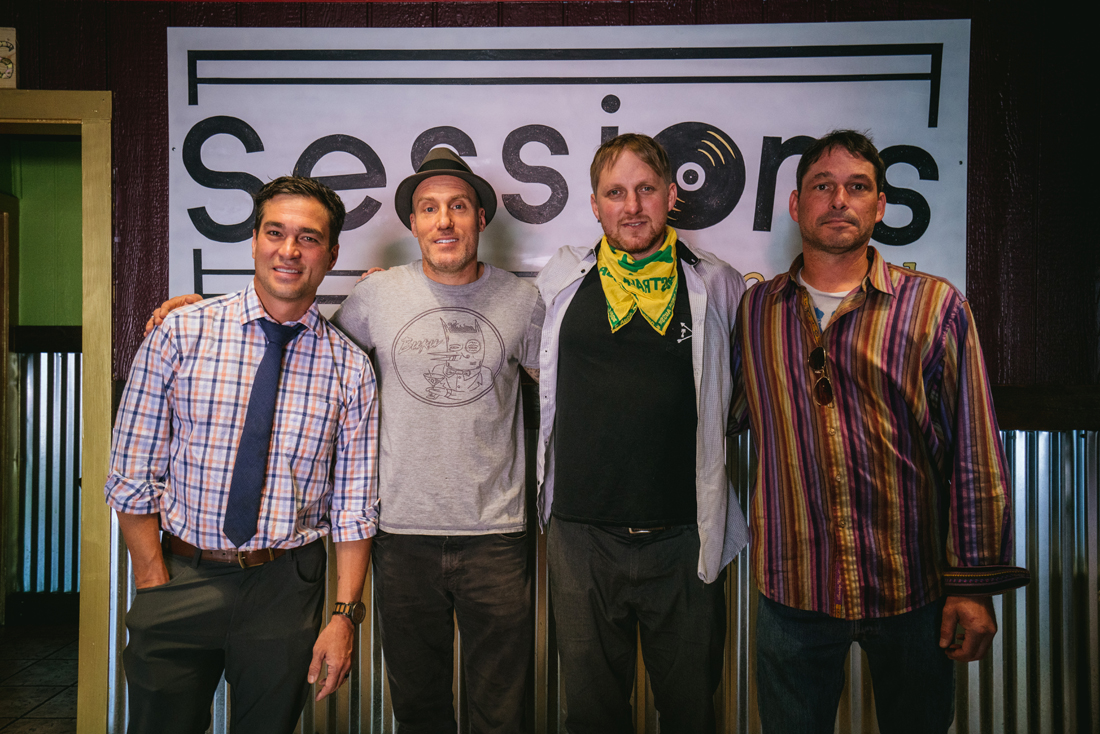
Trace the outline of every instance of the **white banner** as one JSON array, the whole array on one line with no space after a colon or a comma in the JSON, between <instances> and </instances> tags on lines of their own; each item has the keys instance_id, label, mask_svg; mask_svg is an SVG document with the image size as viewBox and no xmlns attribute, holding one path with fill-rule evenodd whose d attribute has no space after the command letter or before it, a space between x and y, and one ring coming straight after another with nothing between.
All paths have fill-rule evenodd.
<instances>
[{"instance_id":1,"label":"white banner","mask_svg":"<svg viewBox=\"0 0 1100 734\"><path fill-rule=\"evenodd\" d=\"M394 212L393 192L433 145L449 144L498 191L499 211L481 238L480 259L531 277L562 245L593 243L601 233L590 209L589 163L603 138L623 131L655 135L670 152L681 199L671 221L687 243L718 253L753 280L784 272L801 247L798 232L786 209L798 157L809 140L837 127L870 131L888 166L887 211L874 239L888 261L945 276L961 289L965 284L966 180L969 20L943 21L666 27L433 29L169 29L170 201L170 292L224 293L243 287L250 276L251 191L277 176L294 172L321 178L340 193L349 211L337 269L321 287L323 302L338 303L365 267L402 264L419 257L418 244Z\"/></svg>"}]
</instances>

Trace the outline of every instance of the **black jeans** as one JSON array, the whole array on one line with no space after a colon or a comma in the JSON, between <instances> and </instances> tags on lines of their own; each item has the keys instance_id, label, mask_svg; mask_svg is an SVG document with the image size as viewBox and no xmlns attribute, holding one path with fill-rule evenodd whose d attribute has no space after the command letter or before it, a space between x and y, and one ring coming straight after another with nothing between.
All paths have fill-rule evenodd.
<instances>
[{"instance_id":1,"label":"black jeans","mask_svg":"<svg viewBox=\"0 0 1100 734\"><path fill-rule=\"evenodd\" d=\"M854 620L836 619L824 613L794 609L759 595L756 622L756 668L758 703L763 732L770 734L832 734L845 679L843 665L853 642L858 642L867 655L871 672L879 730L887 734L944 734L954 719L955 665L938 645L944 598L898 616Z\"/></svg>"},{"instance_id":2,"label":"black jeans","mask_svg":"<svg viewBox=\"0 0 1100 734\"><path fill-rule=\"evenodd\" d=\"M531 581L528 562L529 541L526 533L461 536L399 535L379 531L372 546L374 590L380 622L380 633L398 734L438 734L456 731L452 688L454 664L454 619L459 628L471 731L477 734L518 734L528 730L525 714L533 664L534 626Z\"/></svg>"},{"instance_id":3,"label":"black jeans","mask_svg":"<svg viewBox=\"0 0 1100 734\"><path fill-rule=\"evenodd\" d=\"M212 698L223 671L231 689L231 731L241 734L291 732L301 713L309 687L306 676L321 622L326 563L325 545L316 541L261 566L245 569L232 564L208 562L196 566L188 559L168 554L165 558L171 580L163 585L139 591L125 618L130 640L123 654L129 696L129 734L202 734L210 724Z\"/></svg>"},{"instance_id":4,"label":"black jeans","mask_svg":"<svg viewBox=\"0 0 1100 734\"><path fill-rule=\"evenodd\" d=\"M653 534L634 535L622 530L552 519L547 533L551 597L566 697L566 730L571 734L630 734L634 732L629 701L634 683L639 628L642 653L651 684L663 734L699 733L713 734L715 727L713 696L721 679L725 630L724 572L713 584L706 584L697 576L699 541L696 526L679 526Z\"/></svg>"}]
</instances>

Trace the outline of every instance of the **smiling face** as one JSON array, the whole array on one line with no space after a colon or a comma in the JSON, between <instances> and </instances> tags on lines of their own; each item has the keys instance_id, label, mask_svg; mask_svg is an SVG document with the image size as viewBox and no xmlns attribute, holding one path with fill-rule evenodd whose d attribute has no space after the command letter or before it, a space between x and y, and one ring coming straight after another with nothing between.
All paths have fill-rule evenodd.
<instances>
[{"instance_id":1,"label":"smiling face","mask_svg":"<svg viewBox=\"0 0 1100 734\"><path fill-rule=\"evenodd\" d=\"M254 285L267 314L282 322L298 320L306 312L315 299L317 288L336 261L339 247L329 241L329 213L319 201L308 197L279 194L264 203L259 229L253 231L252 253L255 263Z\"/></svg>"},{"instance_id":2,"label":"smiling face","mask_svg":"<svg viewBox=\"0 0 1100 734\"><path fill-rule=\"evenodd\" d=\"M810 166L801 181L801 191L792 192L789 204L790 214L799 227L803 242L803 248L833 255L843 255L866 247L873 232L875 224L883 218L886 201L885 194L877 190L874 166L864 158L854 155L843 147L834 147Z\"/></svg>"},{"instance_id":3,"label":"smiling face","mask_svg":"<svg viewBox=\"0 0 1100 734\"><path fill-rule=\"evenodd\" d=\"M628 149L624 151L600 173L596 191L591 198L592 209L602 227L609 244L616 249L629 253L637 261L656 251L664 243L667 217L676 201L676 184L666 182L636 154Z\"/></svg>"},{"instance_id":4,"label":"smiling face","mask_svg":"<svg viewBox=\"0 0 1100 734\"><path fill-rule=\"evenodd\" d=\"M461 284L476 281L478 272L477 253L479 234L485 227L485 212L478 205L474 188L460 178L447 175L439 175L424 179L412 195L413 211L410 217L411 230L418 240L423 258L423 270L429 278L445 284Z\"/></svg>"}]
</instances>

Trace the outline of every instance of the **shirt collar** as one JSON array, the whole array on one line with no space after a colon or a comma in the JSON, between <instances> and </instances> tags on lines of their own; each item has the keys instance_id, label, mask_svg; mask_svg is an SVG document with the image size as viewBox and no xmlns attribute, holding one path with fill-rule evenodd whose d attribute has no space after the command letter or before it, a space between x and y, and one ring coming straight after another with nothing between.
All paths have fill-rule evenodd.
<instances>
[{"instance_id":1,"label":"shirt collar","mask_svg":"<svg viewBox=\"0 0 1100 734\"><path fill-rule=\"evenodd\" d=\"M242 307L241 312L241 325L263 318L274 321L266 312L255 290L254 283L250 281L241 294ZM297 322L305 324L306 329L318 337L322 337L322 318L317 307L317 303L315 299L307 311Z\"/></svg>"},{"instance_id":2,"label":"shirt collar","mask_svg":"<svg viewBox=\"0 0 1100 734\"><path fill-rule=\"evenodd\" d=\"M888 265L877 250L873 247L869 246L867 250L867 257L869 261L868 271L862 282L862 286L866 290L873 289L888 295L894 295L893 283L890 277ZM794 260L787 273L781 274L773 279L767 290L769 296L777 295L789 287L797 287L797 277L805 262L801 252Z\"/></svg>"}]
</instances>

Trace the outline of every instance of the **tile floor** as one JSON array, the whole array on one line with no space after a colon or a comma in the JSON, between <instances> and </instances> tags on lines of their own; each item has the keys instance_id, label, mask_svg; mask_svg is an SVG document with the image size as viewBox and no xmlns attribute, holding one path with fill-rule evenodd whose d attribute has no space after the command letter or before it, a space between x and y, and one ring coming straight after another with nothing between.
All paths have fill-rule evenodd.
<instances>
[{"instance_id":1,"label":"tile floor","mask_svg":"<svg viewBox=\"0 0 1100 734\"><path fill-rule=\"evenodd\" d=\"M68 734L76 731L77 653L77 625L65 626L34 626L0 627L0 734Z\"/></svg>"}]
</instances>

